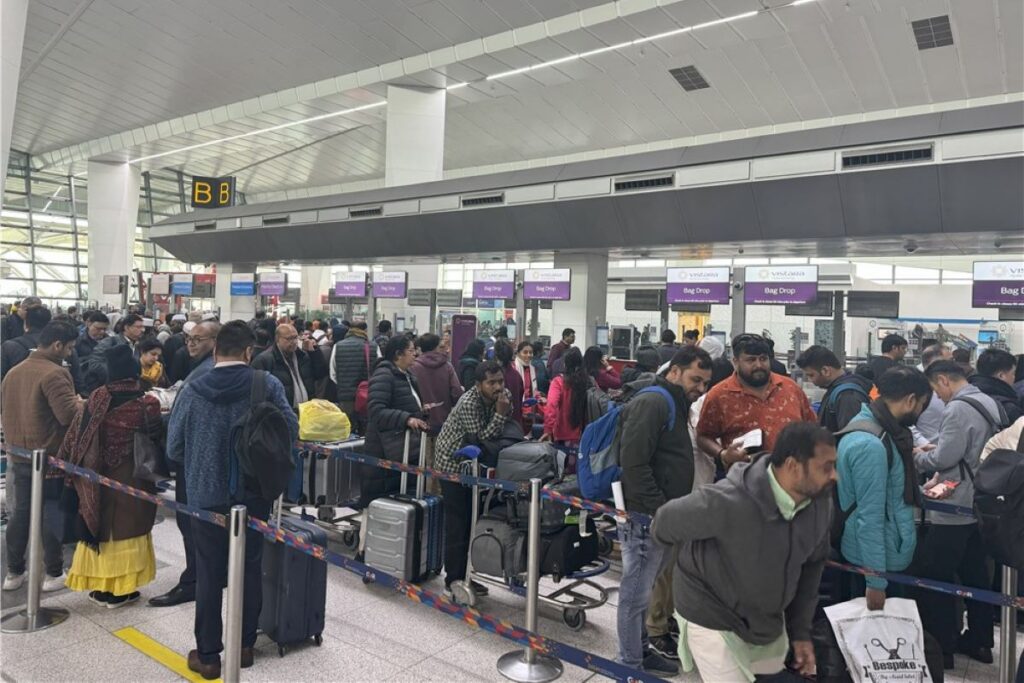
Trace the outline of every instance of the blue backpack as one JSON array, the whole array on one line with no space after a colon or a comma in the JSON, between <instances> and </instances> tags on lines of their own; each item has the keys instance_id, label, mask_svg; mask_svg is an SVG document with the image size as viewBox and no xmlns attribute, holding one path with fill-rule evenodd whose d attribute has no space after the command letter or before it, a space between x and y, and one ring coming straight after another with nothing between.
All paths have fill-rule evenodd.
<instances>
[{"instance_id":1,"label":"blue backpack","mask_svg":"<svg viewBox=\"0 0 1024 683\"><path fill-rule=\"evenodd\" d=\"M621 468L619 464L619 424L624 405L614 402L605 414L586 426L581 437L577 467L578 482L583 497L592 500L604 500L612 497L612 483L621 478ZM658 386L649 386L637 392L633 397L645 393L657 393L663 396L669 405L669 414L665 429L670 431L674 429L676 416L676 406L673 397L665 388Z\"/></svg>"}]
</instances>

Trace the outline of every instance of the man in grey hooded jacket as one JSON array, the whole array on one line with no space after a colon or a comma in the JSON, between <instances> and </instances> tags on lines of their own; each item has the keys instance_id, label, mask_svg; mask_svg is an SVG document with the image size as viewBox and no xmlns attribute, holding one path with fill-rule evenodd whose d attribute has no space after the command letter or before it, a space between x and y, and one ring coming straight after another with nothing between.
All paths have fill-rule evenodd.
<instances>
[{"instance_id":1,"label":"man in grey hooded jacket","mask_svg":"<svg viewBox=\"0 0 1024 683\"><path fill-rule=\"evenodd\" d=\"M836 451L834 437L825 429L807 422L794 422L782 429L772 454L732 466L725 479L661 506L651 528L657 542L677 549L673 588L677 621L680 625L679 652L683 670L691 671L695 662L704 681L753 681L755 676L780 673L791 645L793 668L802 675L814 675L816 665L810 633L820 579L829 551L829 534L832 506L830 492L836 480Z\"/></svg>"}]
</instances>

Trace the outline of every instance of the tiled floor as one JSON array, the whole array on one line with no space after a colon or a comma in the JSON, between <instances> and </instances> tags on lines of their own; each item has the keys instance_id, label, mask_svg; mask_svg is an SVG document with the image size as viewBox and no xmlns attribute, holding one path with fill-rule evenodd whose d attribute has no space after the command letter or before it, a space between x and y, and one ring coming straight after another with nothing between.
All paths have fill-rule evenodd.
<instances>
[{"instance_id":1,"label":"tiled floor","mask_svg":"<svg viewBox=\"0 0 1024 683\"><path fill-rule=\"evenodd\" d=\"M494 666L498 656L515 648L510 642L372 585L364 585L360 578L333 566L328 572L327 623L322 646L298 646L279 659L276 646L261 635L255 667L242 672L244 681L392 681L406 683L417 681L504 681ZM23 635L4 634L0 639L0 672L5 680L17 683L71 681L173 681L182 679L111 633L129 625L184 656L193 646L193 605L156 609L141 603L117 610L102 609L89 602L85 595L65 591L45 596L44 604L61 605L72 612L69 621L46 631ZM586 628L576 633L567 628L555 613L542 609L540 632L560 641L612 659L616 651L615 620L616 593L612 591L608 605L589 613ZM159 568L157 580L143 590L144 599L165 591L175 584L183 562L181 541L174 523L164 523L153 528ZM523 624L522 599L494 588L479 607L484 612ZM997 682L997 669L957 657L958 668L945 676L950 683ZM602 680L588 671L567 664L562 680L571 683ZM13 596L2 595L2 610L15 609ZM618 578L610 572L599 580L613 587ZM687 683L699 680L694 674L671 679Z\"/></svg>"}]
</instances>

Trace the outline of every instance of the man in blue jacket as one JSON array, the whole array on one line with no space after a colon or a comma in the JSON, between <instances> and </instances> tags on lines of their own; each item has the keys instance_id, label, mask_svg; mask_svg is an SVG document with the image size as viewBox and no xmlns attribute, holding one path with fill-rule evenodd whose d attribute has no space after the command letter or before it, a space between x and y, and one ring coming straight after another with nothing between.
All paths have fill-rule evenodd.
<instances>
[{"instance_id":1,"label":"man in blue jacket","mask_svg":"<svg viewBox=\"0 0 1024 683\"><path fill-rule=\"evenodd\" d=\"M914 509L921 504L913 456L913 437L909 429L927 406L932 394L931 386L923 372L907 366L899 366L885 372L877 382L880 398L864 406L840 434L837 463L839 504L846 518L840 551L848 562L877 571L903 571L912 562L916 544ZM877 577L867 577L865 595L869 610L884 609L887 580Z\"/></svg>"},{"instance_id":2,"label":"man in blue jacket","mask_svg":"<svg viewBox=\"0 0 1024 683\"><path fill-rule=\"evenodd\" d=\"M249 494L241 501L233 500L229 488L230 433L233 425L248 412L254 371L250 366L255 335L243 321L232 321L221 327L216 337L214 368L185 385L176 398L168 429L167 456L184 468L189 505L227 515L231 504L239 502L247 506L249 515L264 519L269 515L271 502ZM222 591L226 582L228 545L227 529L203 520L191 519L196 556L196 600L195 629L197 648L188 654L188 667L209 680L220 677L223 623L221 619ZM247 528L243 596L241 667L245 668L252 665L262 598L261 575L263 539L259 532ZM268 374L266 378L266 398L278 407L288 422L292 440L297 439L298 423L279 380Z\"/></svg>"}]
</instances>

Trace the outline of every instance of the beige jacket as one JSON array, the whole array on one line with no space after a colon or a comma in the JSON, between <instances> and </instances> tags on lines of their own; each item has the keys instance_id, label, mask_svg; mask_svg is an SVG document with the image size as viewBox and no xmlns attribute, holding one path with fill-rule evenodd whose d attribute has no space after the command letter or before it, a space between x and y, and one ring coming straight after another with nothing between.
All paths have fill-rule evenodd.
<instances>
[{"instance_id":1,"label":"beige jacket","mask_svg":"<svg viewBox=\"0 0 1024 683\"><path fill-rule=\"evenodd\" d=\"M997 449L1016 450L1021 438L1022 433L1024 433L1024 417L1020 418L1009 427L1001 431L991 438L986 444L980 456L981 461L984 461L990 453Z\"/></svg>"}]
</instances>

